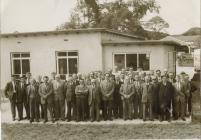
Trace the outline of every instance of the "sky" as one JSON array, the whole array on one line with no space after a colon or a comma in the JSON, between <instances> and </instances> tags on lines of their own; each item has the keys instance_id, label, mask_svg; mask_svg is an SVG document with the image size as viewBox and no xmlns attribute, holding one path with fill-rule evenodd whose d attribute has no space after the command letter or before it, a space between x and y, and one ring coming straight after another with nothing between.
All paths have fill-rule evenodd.
<instances>
[{"instance_id":1,"label":"sky","mask_svg":"<svg viewBox=\"0 0 201 140\"><path fill-rule=\"evenodd\" d=\"M20 32L25 32L46 31L55 30L56 26L60 25L65 22L69 20L70 14L76 4L76 0L0 0L1 12L1 33L12 33L17 31ZM186 31L192 27L200 27L200 9L201 5L200 4L200 0L155 0L161 6L159 16L160 16L169 23L170 27L167 29L167 33L172 34L180 34ZM151 13L153 14L148 13L143 19L144 22L152 17L158 15L155 13Z\"/></svg>"}]
</instances>

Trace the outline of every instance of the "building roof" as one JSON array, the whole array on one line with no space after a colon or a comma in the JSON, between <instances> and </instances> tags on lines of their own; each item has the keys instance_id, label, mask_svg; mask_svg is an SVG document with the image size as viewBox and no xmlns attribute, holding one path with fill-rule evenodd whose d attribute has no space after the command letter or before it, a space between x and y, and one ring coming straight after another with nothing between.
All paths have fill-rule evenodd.
<instances>
[{"instance_id":1,"label":"building roof","mask_svg":"<svg viewBox=\"0 0 201 140\"><path fill-rule=\"evenodd\" d=\"M168 36L160 40L164 40L168 41L172 40L177 42L184 46L186 45L187 46L192 46L194 48L199 47L200 41L201 43L201 36L199 35L186 36L180 35L171 35L173 36Z\"/></svg>"},{"instance_id":2,"label":"building roof","mask_svg":"<svg viewBox=\"0 0 201 140\"><path fill-rule=\"evenodd\" d=\"M106 41L102 42L103 46L114 45L114 46L125 45L168 45L183 46L179 43L174 41L170 41L156 40L144 40L140 41L126 41L122 42L112 41Z\"/></svg>"},{"instance_id":3,"label":"building roof","mask_svg":"<svg viewBox=\"0 0 201 140\"><path fill-rule=\"evenodd\" d=\"M117 35L131 38L135 39L144 40L144 38L142 37L132 35L116 31L107 29L105 28L88 28L84 29L72 29L64 30L54 31L50 31L34 32L25 32L17 33L19 32L13 33L9 33L1 34L1 37L7 37L5 38L11 37L28 36L46 35L54 35L63 34L82 33L93 33L95 32L108 33Z\"/></svg>"}]
</instances>

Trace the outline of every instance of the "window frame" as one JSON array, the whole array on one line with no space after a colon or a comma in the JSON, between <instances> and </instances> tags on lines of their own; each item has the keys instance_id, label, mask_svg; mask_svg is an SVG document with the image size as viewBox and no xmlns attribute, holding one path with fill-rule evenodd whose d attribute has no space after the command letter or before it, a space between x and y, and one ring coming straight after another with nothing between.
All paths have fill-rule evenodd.
<instances>
[{"instance_id":1,"label":"window frame","mask_svg":"<svg viewBox=\"0 0 201 140\"><path fill-rule=\"evenodd\" d=\"M11 75L22 76L26 74L23 74L22 65L22 60L28 60L29 62L29 67L30 71L29 72L31 71L31 64L30 66L31 62L31 53L29 52L10 52L10 57L11 71ZM20 74L14 74L14 60L20 60ZM21 55L24 54L29 54L29 57L22 57ZM21 57L13 57L14 54L20 54L20 56Z\"/></svg>"},{"instance_id":2,"label":"window frame","mask_svg":"<svg viewBox=\"0 0 201 140\"><path fill-rule=\"evenodd\" d=\"M142 54L149 55L149 70L145 70L145 71L149 71L150 69L150 63L151 61L150 60L151 52L113 52L112 55L113 55L112 66L113 71L115 68L115 55L124 55L124 61L125 65L124 63L124 68L127 68L127 64L126 55L129 54L136 54L137 56L137 67L139 67L139 54Z\"/></svg>"},{"instance_id":3,"label":"window frame","mask_svg":"<svg viewBox=\"0 0 201 140\"><path fill-rule=\"evenodd\" d=\"M56 60L55 58L56 62L56 73L60 75L69 75L69 61L68 63L69 58L76 58L77 60L77 73L79 70L79 54L78 50L63 50L59 51L55 51L55 56ZM58 60L60 59L66 59L67 61L67 74L60 74L59 71L59 67ZM70 52L76 52L77 54L77 56L69 56L68 53ZM58 52L59 54L61 52L65 52L68 54L65 56L58 56Z\"/></svg>"}]
</instances>

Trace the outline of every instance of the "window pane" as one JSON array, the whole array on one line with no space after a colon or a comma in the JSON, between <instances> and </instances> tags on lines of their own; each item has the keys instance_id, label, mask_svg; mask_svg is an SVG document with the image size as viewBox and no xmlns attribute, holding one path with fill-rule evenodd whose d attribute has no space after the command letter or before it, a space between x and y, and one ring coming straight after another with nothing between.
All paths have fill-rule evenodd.
<instances>
[{"instance_id":1,"label":"window pane","mask_svg":"<svg viewBox=\"0 0 201 140\"><path fill-rule=\"evenodd\" d=\"M68 59L69 67L69 74L77 73L78 71L77 62L77 58L70 58Z\"/></svg>"},{"instance_id":2,"label":"window pane","mask_svg":"<svg viewBox=\"0 0 201 140\"><path fill-rule=\"evenodd\" d=\"M78 52L68 52L68 56L78 56Z\"/></svg>"},{"instance_id":3,"label":"window pane","mask_svg":"<svg viewBox=\"0 0 201 140\"><path fill-rule=\"evenodd\" d=\"M23 53L22 52L21 57L30 57L30 53Z\"/></svg>"},{"instance_id":4,"label":"window pane","mask_svg":"<svg viewBox=\"0 0 201 140\"><path fill-rule=\"evenodd\" d=\"M126 63L127 61L126 67L130 67L128 68L132 67L134 69L132 70L137 70L137 54L126 54Z\"/></svg>"},{"instance_id":5,"label":"window pane","mask_svg":"<svg viewBox=\"0 0 201 140\"><path fill-rule=\"evenodd\" d=\"M114 57L114 66L116 71L119 71L123 69L124 67L125 69L125 55L123 54L115 54Z\"/></svg>"},{"instance_id":6,"label":"window pane","mask_svg":"<svg viewBox=\"0 0 201 140\"><path fill-rule=\"evenodd\" d=\"M150 59L149 61L150 57L149 59L149 54L139 54L139 67L140 67L144 70L149 70L150 69L149 67Z\"/></svg>"},{"instance_id":7,"label":"window pane","mask_svg":"<svg viewBox=\"0 0 201 140\"><path fill-rule=\"evenodd\" d=\"M24 59L23 61L22 59L22 74L27 74L25 73L30 72L30 63L28 59Z\"/></svg>"},{"instance_id":8,"label":"window pane","mask_svg":"<svg viewBox=\"0 0 201 140\"><path fill-rule=\"evenodd\" d=\"M67 56L67 52L58 52L57 55L60 56Z\"/></svg>"},{"instance_id":9,"label":"window pane","mask_svg":"<svg viewBox=\"0 0 201 140\"><path fill-rule=\"evenodd\" d=\"M12 54L12 57L17 58L21 57L20 56L20 54Z\"/></svg>"},{"instance_id":10,"label":"window pane","mask_svg":"<svg viewBox=\"0 0 201 140\"><path fill-rule=\"evenodd\" d=\"M13 60L13 74L21 74L20 60Z\"/></svg>"},{"instance_id":11,"label":"window pane","mask_svg":"<svg viewBox=\"0 0 201 140\"><path fill-rule=\"evenodd\" d=\"M67 59L58 59L58 64L59 74L67 74Z\"/></svg>"}]
</instances>

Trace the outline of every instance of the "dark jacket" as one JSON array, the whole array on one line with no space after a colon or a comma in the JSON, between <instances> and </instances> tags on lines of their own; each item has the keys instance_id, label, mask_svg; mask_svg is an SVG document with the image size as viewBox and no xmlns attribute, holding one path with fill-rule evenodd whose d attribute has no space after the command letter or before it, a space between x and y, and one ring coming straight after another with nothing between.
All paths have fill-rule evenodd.
<instances>
[{"instance_id":1,"label":"dark jacket","mask_svg":"<svg viewBox=\"0 0 201 140\"><path fill-rule=\"evenodd\" d=\"M161 81L159 91L159 101L160 107L166 107L168 106L169 108L172 99L173 97L173 87L171 83L169 82L166 83L166 87Z\"/></svg>"},{"instance_id":2,"label":"dark jacket","mask_svg":"<svg viewBox=\"0 0 201 140\"><path fill-rule=\"evenodd\" d=\"M24 101L22 100L26 100L27 97L26 92L26 84L25 83L21 84L21 82L20 82L17 87L17 97L16 98L18 99L16 99L18 103L22 103Z\"/></svg>"},{"instance_id":3,"label":"dark jacket","mask_svg":"<svg viewBox=\"0 0 201 140\"><path fill-rule=\"evenodd\" d=\"M17 84L15 82L15 91L14 93L14 88L12 82L8 82L6 85L4 93L5 93L5 96L11 100L15 100L16 101L17 88Z\"/></svg>"}]
</instances>

